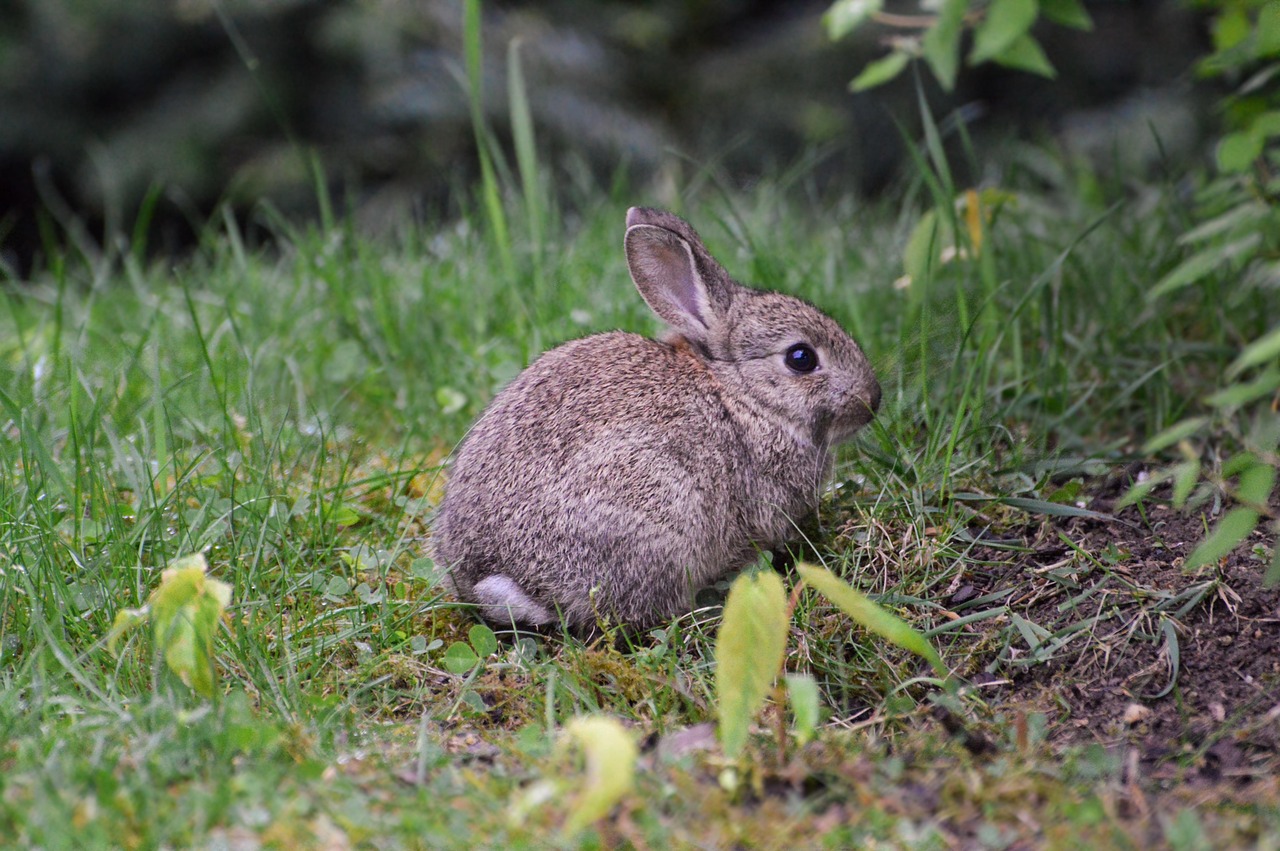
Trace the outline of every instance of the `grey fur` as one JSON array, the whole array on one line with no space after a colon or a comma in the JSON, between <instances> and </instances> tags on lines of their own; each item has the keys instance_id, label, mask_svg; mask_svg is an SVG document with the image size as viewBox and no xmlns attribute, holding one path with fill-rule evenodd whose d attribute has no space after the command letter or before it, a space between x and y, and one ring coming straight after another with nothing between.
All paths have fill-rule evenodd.
<instances>
[{"instance_id":1,"label":"grey fur","mask_svg":"<svg viewBox=\"0 0 1280 851\"><path fill-rule=\"evenodd\" d=\"M881 390L860 348L832 319L798 298L743 287L730 279L687 223L670 213L634 207L628 213L624 249L633 280L647 303L672 329L661 341L617 331L575 340L544 353L492 401L458 451L432 539L435 559L447 569L459 598L478 604L481 615L494 623L548 624L559 614L571 629L588 632L601 616L642 629L689 610L694 592L787 540L795 521L813 512L832 461L831 449L868 422L879 404ZM810 374L796 374L783 362L786 349L803 341L818 351L820 367Z\"/></svg>"}]
</instances>

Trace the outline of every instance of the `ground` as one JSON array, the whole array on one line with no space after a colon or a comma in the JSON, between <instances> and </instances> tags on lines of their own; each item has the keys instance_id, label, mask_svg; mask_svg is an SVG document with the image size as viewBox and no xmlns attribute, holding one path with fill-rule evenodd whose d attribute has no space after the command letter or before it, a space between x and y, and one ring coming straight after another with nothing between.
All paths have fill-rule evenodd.
<instances>
[{"instance_id":1,"label":"ground","mask_svg":"<svg viewBox=\"0 0 1280 851\"><path fill-rule=\"evenodd\" d=\"M1162 797L1167 805L1227 804L1277 807L1280 772L1280 587L1263 588L1265 540L1259 531L1215 568L1188 574L1181 564L1206 532L1202 512L1178 512L1165 502L1151 501L1143 508L1121 509L1113 523L1090 518L1057 518L1003 533L1000 548L980 547L973 554L986 569L969 571L951 599L957 603L1009 590L1008 606L1028 623L1046 628L1049 635L1034 632L1052 658L1044 664L1028 664L1035 650L1009 648L1000 660L974 676L991 706L1043 712L1049 720L1047 736L1056 747L1098 744L1123 765L1118 817L1140 817ZM1095 483L1088 508L1109 514L1121 490L1114 481ZM978 627L991 631L999 626L986 621ZM1010 543L1025 549L1011 553Z\"/></svg>"},{"instance_id":2,"label":"ground","mask_svg":"<svg viewBox=\"0 0 1280 851\"><path fill-rule=\"evenodd\" d=\"M1005 562L996 550L987 554L996 563L985 576L970 576L979 594L1017 587L1011 606L1023 608L1029 621L1042 625L1064 622L1063 604L1089 596L1095 603L1070 606L1077 620L1086 613L1090 628L1043 666L1030 667L1013 677L1007 691L1043 690L1045 699L1060 703L1063 722L1055 732L1062 739L1138 748L1144 765L1195 752L1199 771L1208 778L1254 776L1280 754L1280 588L1263 588L1264 564L1246 544L1224 559L1217 569L1188 575L1180 565L1205 533L1201 515L1177 512L1160 503L1149 506L1147 523L1135 507L1120 512L1115 523L1077 517L1027 530L1023 542L1031 552ZM1045 577L1075 559L1073 546L1099 557L1094 570L1073 568L1070 581L1059 583ZM1104 497L1091 507L1105 511L1110 507ZM1260 531L1248 543L1263 545ZM1159 628L1167 622L1173 634Z\"/></svg>"}]
</instances>

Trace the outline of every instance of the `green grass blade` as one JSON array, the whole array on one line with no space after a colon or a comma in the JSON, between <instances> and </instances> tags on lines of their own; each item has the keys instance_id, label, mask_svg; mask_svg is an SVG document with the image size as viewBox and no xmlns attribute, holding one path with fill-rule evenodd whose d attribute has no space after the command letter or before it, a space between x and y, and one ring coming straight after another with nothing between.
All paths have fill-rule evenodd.
<instances>
[{"instance_id":1,"label":"green grass blade","mask_svg":"<svg viewBox=\"0 0 1280 851\"><path fill-rule=\"evenodd\" d=\"M1228 377L1233 377L1246 369L1272 361L1280 361L1280 325L1247 345L1236 360L1229 367L1227 373Z\"/></svg>"},{"instance_id":2,"label":"green grass blade","mask_svg":"<svg viewBox=\"0 0 1280 851\"><path fill-rule=\"evenodd\" d=\"M796 565L796 569L807 583L848 615L860 625L879 636L923 658L930 663L939 679L949 680L950 672L937 652L922 634L860 592L841 580L824 568L802 563Z\"/></svg>"},{"instance_id":3,"label":"green grass blade","mask_svg":"<svg viewBox=\"0 0 1280 851\"><path fill-rule=\"evenodd\" d=\"M1181 668L1180 661L1180 644L1176 626L1171 618L1163 617L1161 621L1161 633L1164 639L1164 652L1167 659L1170 672L1168 682L1160 691L1143 697L1149 700L1157 700L1166 696L1174 689L1177 684Z\"/></svg>"},{"instance_id":4,"label":"green grass blade","mask_svg":"<svg viewBox=\"0 0 1280 851\"><path fill-rule=\"evenodd\" d=\"M510 234L495 169L489 152L490 136L484 110L482 20L480 0L464 0L464 49L471 119L481 170L481 197L505 279L510 287L519 286Z\"/></svg>"},{"instance_id":5,"label":"green grass blade","mask_svg":"<svg viewBox=\"0 0 1280 851\"><path fill-rule=\"evenodd\" d=\"M511 40L508 51L508 98L516 160L521 179L526 217L526 227L529 234L534 262L535 279L540 291L543 275L543 257L545 250L545 229L549 210L542 189L531 111L520 58L520 38Z\"/></svg>"},{"instance_id":6,"label":"green grass blade","mask_svg":"<svg viewBox=\"0 0 1280 851\"><path fill-rule=\"evenodd\" d=\"M1264 576L1264 587L1273 588L1280 584L1280 523L1273 523L1273 532L1278 533L1272 540L1272 545L1273 555L1272 560Z\"/></svg>"},{"instance_id":7,"label":"green grass blade","mask_svg":"<svg viewBox=\"0 0 1280 851\"><path fill-rule=\"evenodd\" d=\"M1226 514L1205 539L1201 542L1187 559L1183 569L1189 571L1215 563L1235 549L1256 526L1259 518L1259 513L1251 508L1242 506L1233 509Z\"/></svg>"}]
</instances>

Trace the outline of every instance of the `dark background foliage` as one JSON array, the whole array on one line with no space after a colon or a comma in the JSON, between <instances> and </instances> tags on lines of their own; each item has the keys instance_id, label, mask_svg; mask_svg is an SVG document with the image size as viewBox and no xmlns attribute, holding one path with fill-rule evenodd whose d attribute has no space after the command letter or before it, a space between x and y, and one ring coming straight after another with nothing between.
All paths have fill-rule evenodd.
<instances>
[{"instance_id":1,"label":"dark background foliage","mask_svg":"<svg viewBox=\"0 0 1280 851\"><path fill-rule=\"evenodd\" d=\"M475 161L462 64L462 8L456 0L121 0L109 4L71 0L6 0L0 12L0 250L8 261L27 268L40 247L39 210L86 222L91 233L132 228L149 193L155 192L153 249L180 250L220 201L243 214L263 198L290 215L314 211L317 173L365 225L381 229L415 211L454 212L453 191L470 185ZM825 1L723 0L589 3L574 0L485 5L486 106L499 138L505 138L508 46L517 38L539 141L557 184L608 182L621 173L643 182L709 166L737 184L786 166L808 153L818 154L815 175L821 185L873 193L891 179L900 160L901 132L892 118L915 114L910 76L868 94L850 95L845 83L882 49L872 31L833 45L819 25ZM1203 22L1181 4L1159 0L1090 3L1097 31L1085 34L1048 26L1040 36L1061 76L1056 82L985 66L963 75L960 90L945 98L931 89L937 109L963 105L975 137L1047 132L1104 161L1119 156L1148 161L1158 135L1166 156L1196 150L1202 123L1188 68L1203 48Z\"/></svg>"}]
</instances>

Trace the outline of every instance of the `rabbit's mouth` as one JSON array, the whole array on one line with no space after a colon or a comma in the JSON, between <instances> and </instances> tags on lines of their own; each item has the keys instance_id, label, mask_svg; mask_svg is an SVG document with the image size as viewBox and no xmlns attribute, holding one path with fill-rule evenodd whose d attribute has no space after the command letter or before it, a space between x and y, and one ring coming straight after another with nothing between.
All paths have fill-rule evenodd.
<instances>
[{"instance_id":1,"label":"rabbit's mouth","mask_svg":"<svg viewBox=\"0 0 1280 851\"><path fill-rule=\"evenodd\" d=\"M878 383L874 383L869 390L866 398L856 397L853 402L838 413L825 411L818 414L813 425L814 444L821 446L833 446L851 439L873 419L881 401L881 390Z\"/></svg>"},{"instance_id":2,"label":"rabbit's mouth","mask_svg":"<svg viewBox=\"0 0 1280 851\"><path fill-rule=\"evenodd\" d=\"M882 397L882 390L880 384L872 377L863 394L858 394L848 409L852 423L852 431L855 432L868 424L875 416L880 406Z\"/></svg>"}]
</instances>

